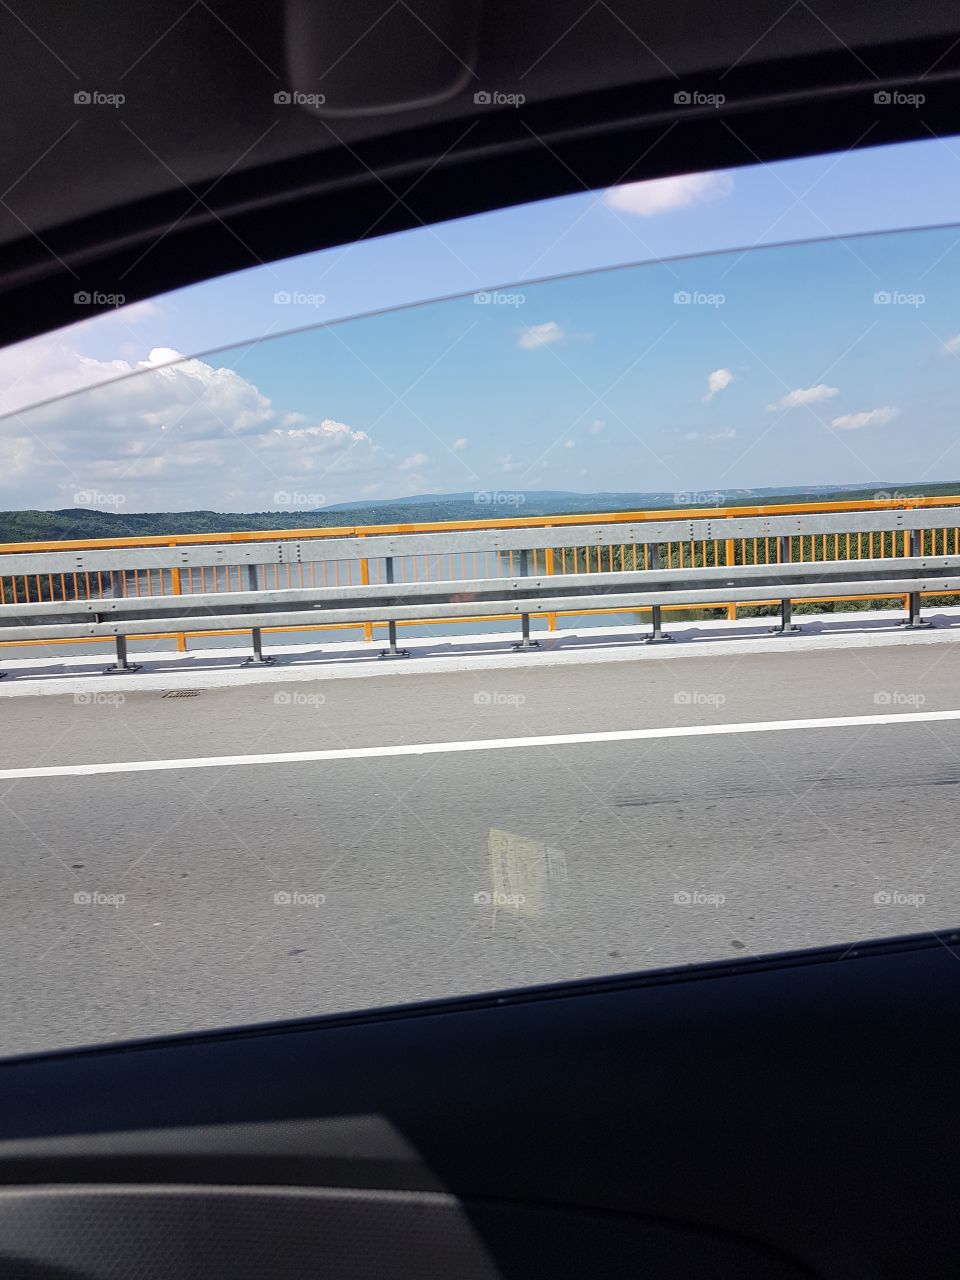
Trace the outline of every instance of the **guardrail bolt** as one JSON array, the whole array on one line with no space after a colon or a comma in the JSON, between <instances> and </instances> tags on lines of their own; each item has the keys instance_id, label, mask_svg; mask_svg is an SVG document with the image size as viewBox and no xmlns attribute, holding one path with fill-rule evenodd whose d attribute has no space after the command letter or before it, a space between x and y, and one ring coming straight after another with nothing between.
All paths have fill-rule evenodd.
<instances>
[{"instance_id":1,"label":"guardrail bolt","mask_svg":"<svg viewBox=\"0 0 960 1280\"><path fill-rule=\"evenodd\" d=\"M530 618L528 614L521 614L521 640L512 646L513 650L519 652L529 651L540 648L539 640L530 640ZM520 550L519 555L520 566L519 570L520 576L526 577L529 572L529 554L527 550Z\"/></svg>"},{"instance_id":2,"label":"guardrail bolt","mask_svg":"<svg viewBox=\"0 0 960 1280\"><path fill-rule=\"evenodd\" d=\"M388 621L388 648L381 650L379 655L380 659L391 658L400 658L410 656L410 650L399 648L397 642L397 625L395 621ZM385 576L387 584L394 584L394 557L385 557Z\"/></svg>"},{"instance_id":3,"label":"guardrail bolt","mask_svg":"<svg viewBox=\"0 0 960 1280\"><path fill-rule=\"evenodd\" d=\"M780 603L780 625L770 630L769 634L776 636L782 636L795 634L801 631L800 627L792 622L792 600L784 598ZM790 559L790 536L778 536L778 563L787 563Z\"/></svg>"},{"instance_id":4,"label":"guardrail bolt","mask_svg":"<svg viewBox=\"0 0 960 1280\"><path fill-rule=\"evenodd\" d=\"M127 645L126 638L118 635L115 639L116 647L116 662L103 670L103 674L130 673L135 672L141 669L139 664L129 663L127 655Z\"/></svg>"},{"instance_id":5,"label":"guardrail bolt","mask_svg":"<svg viewBox=\"0 0 960 1280\"><path fill-rule=\"evenodd\" d=\"M674 643L674 636L666 634L662 631L662 605L652 605L651 612L652 632L643 642L650 645L657 644ZM650 543L648 547L648 562L651 568L657 571L660 567L660 543Z\"/></svg>"},{"instance_id":6,"label":"guardrail bolt","mask_svg":"<svg viewBox=\"0 0 960 1280\"><path fill-rule=\"evenodd\" d=\"M905 629L925 629L933 626L932 622L921 617L921 597L920 592L910 592L908 598L908 618L897 625ZM919 557L923 555L923 547L922 543L923 531L919 529L912 529L910 533L910 557Z\"/></svg>"}]
</instances>

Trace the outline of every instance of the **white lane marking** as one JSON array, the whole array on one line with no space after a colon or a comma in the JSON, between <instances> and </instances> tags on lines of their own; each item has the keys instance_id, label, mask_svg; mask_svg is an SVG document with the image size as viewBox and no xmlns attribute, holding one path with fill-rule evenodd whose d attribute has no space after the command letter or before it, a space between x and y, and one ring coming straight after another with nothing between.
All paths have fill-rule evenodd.
<instances>
[{"instance_id":1,"label":"white lane marking","mask_svg":"<svg viewBox=\"0 0 960 1280\"><path fill-rule=\"evenodd\" d=\"M959 720L960 710L937 711L664 727L506 738L316 750L284 753L148 760L0 769L0 780L93 775L346 760L380 757L393 757L616 742L800 730L842 728Z\"/></svg>"}]
</instances>

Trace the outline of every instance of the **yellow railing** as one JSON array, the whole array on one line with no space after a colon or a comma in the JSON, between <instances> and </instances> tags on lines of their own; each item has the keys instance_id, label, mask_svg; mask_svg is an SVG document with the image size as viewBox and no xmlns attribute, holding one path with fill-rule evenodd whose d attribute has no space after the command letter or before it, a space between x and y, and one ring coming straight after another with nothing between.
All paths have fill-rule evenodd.
<instances>
[{"instance_id":1,"label":"yellow railing","mask_svg":"<svg viewBox=\"0 0 960 1280\"><path fill-rule=\"evenodd\" d=\"M383 524L121 538L0 543L0 599L15 604L51 600L203 593L246 589L245 566L190 567L166 569L11 576L3 573L3 554L104 549L175 547L200 544L356 537L462 531L629 524L701 517L723 518L954 506L960 508L960 495L897 500L862 500L675 509L549 516L515 516L482 520ZM450 581L511 575L518 569L519 552L476 552L393 557L397 582ZM661 543L660 566L666 568L776 563L779 555L776 537L731 538L719 530L714 540ZM641 541L602 546L562 547L530 551L530 571L535 575L650 569L649 546ZM790 539L791 561L850 560L908 555L908 535L890 531L882 533L820 533ZM259 585L266 589L377 583L385 581L381 558L261 566ZM922 542L924 554L960 554L960 510L957 525L925 531ZM680 611L718 609L734 620L738 608L768 605L768 601L665 607ZM598 607L547 615L548 628L554 630L557 618L605 613L637 613L637 609ZM342 623L275 628L270 631L346 630ZM87 643L71 639L59 641L13 641L6 644ZM863 600L903 600L902 596L864 594ZM398 625L449 625L449 620L402 622ZM358 624L365 639L373 639L374 623ZM465 617L462 622L516 620L512 614L499 619ZM241 634L213 629L192 634L205 636ZM185 636L174 633L180 651L186 648ZM832 603L837 597L823 596L811 603ZM171 633L158 633L149 639L168 638Z\"/></svg>"}]
</instances>

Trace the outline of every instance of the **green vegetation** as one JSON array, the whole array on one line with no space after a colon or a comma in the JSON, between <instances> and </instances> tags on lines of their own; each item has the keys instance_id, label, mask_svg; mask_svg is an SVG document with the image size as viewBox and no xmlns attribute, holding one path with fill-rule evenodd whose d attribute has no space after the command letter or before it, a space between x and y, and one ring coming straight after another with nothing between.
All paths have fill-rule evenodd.
<instances>
[{"instance_id":1,"label":"green vegetation","mask_svg":"<svg viewBox=\"0 0 960 1280\"><path fill-rule=\"evenodd\" d=\"M534 492L518 495L521 501L510 501L512 494L486 494L486 500L475 501L472 495L424 496L408 500L310 511L233 513L202 511L144 513L113 512L94 508L75 508L51 511L30 510L0 512L0 542L44 541L173 535L383 524L401 524L592 513L678 507L682 495L663 493L574 494L539 494ZM960 481L935 484L804 489L795 491L755 490L723 491L718 505L745 506L875 498L880 490L901 500L914 496L949 496L960 492ZM689 505L710 505L715 495L694 493L683 496Z\"/></svg>"}]
</instances>

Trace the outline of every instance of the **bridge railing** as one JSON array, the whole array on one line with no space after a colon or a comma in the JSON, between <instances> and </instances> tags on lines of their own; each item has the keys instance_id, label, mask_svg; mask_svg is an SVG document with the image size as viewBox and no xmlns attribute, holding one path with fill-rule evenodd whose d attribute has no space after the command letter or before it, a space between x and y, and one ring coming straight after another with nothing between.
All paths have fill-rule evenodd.
<instances>
[{"instance_id":1,"label":"bridge railing","mask_svg":"<svg viewBox=\"0 0 960 1280\"><path fill-rule=\"evenodd\" d=\"M425 525L377 526L0 546L0 644L117 640L119 668L127 669L126 638L176 635L184 648L187 636L254 631L255 659L260 660L262 631L361 626L369 640L378 624L387 630L389 653L397 652L396 626L522 617L522 646L529 645L529 616L544 615L552 627L557 616L651 609L654 638L661 638L662 609L719 608L734 616L738 606L781 602L781 631L790 629L790 601L901 597L918 623L920 594L960 592L960 498L916 499L903 506L881 501L506 519Z\"/></svg>"}]
</instances>

